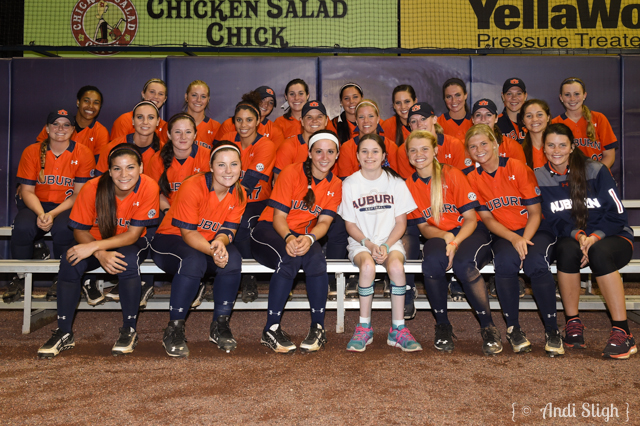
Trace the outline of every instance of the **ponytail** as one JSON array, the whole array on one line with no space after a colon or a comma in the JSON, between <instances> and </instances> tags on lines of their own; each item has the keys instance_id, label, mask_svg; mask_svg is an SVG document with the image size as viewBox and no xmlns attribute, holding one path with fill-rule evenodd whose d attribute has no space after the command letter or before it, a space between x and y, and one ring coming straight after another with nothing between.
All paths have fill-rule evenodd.
<instances>
[{"instance_id":1,"label":"ponytail","mask_svg":"<svg viewBox=\"0 0 640 426\"><path fill-rule=\"evenodd\" d=\"M404 142L403 128L404 126L401 121L400 117L396 112L395 116L396 128L395 141L397 146L401 146Z\"/></svg>"},{"instance_id":2,"label":"ponytail","mask_svg":"<svg viewBox=\"0 0 640 426\"><path fill-rule=\"evenodd\" d=\"M492 129L493 133L494 133L494 137L499 147L502 144L504 136L496 121L496 123Z\"/></svg>"},{"instance_id":3,"label":"ponytail","mask_svg":"<svg viewBox=\"0 0 640 426\"><path fill-rule=\"evenodd\" d=\"M349 123L346 117L346 112L344 111L339 114L340 120L335 119L333 120L336 128L338 138L341 144L342 144L351 139L351 133Z\"/></svg>"},{"instance_id":4,"label":"ponytail","mask_svg":"<svg viewBox=\"0 0 640 426\"><path fill-rule=\"evenodd\" d=\"M439 135L443 135L444 134L444 130L440 124L436 122L434 124L435 133Z\"/></svg>"},{"instance_id":5,"label":"ponytail","mask_svg":"<svg viewBox=\"0 0 640 426\"><path fill-rule=\"evenodd\" d=\"M434 157L432 165L431 190L431 214L436 224L439 224L444 208L444 202L445 194L443 190L444 180L444 171L442 166L437 159Z\"/></svg>"},{"instance_id":6,"label":"ponytail","mask_svg":"<svg viewBox=\"0 0 640 426\"><path fill-rule=\"evenodd\" d=\"M597 138L596 131L595 127L592 121L592 115L590 110L583 102L582 109L582 113L587 123L587 136L591 141L596 142Z\"/></svg>"},{"instance_id":7,"label":"ponytail","mask_svg":"<svg viewBox=\"0 0 640 426\"><path fill-rule=\"evenodd\" d=\"M103 240L110 238L115 235L117 226L117 209L115 197L115 185L110 174L108 172L100 176L96 191L95 205L99 230Z\"/></svg>"},{"instance_id":8,"label":"ponytail","mask_svg":"<svg viewBox=\"0 0 640 426\"><path fill-rule=\"evenodd\" d=\"M170 184L168 180L167 173L168 169L171 167L174 157L173 144L170 138L162 148L160 152L160 157L163 163L164 170L160 177L158 182L160 189L160 193L169 198L171 190Z\"/></svg>"},{"instance_id":9,"label":"ponytail","mask_svg":"<svg viewBox=\"0 0 640 426\"><path fill-rule=\"evenodd\" d=\"M311 170L311 159L307 158L303 165L303 169L304 173L307 178L308 190L306 194L303 199L304 203L310 211L316 200L314 192L312 188L312 180L313 178Z\"/></svg>"},{"instance_id":10,"label":"ponytail","mask_svg":"<svg viewBox=\"0 0 640 426\"><path fill-rule=\"evenodd\" d=\"M526 132L525 137L522 144L522 147L525 155L526 163L532 170L534 169L533 158L533 144L531 140L530 132Z\"/></svg>"},{"instance_id":11,"label":"ponytail","mask_svg":"<svg viewBox=\"0 0 640 426\"><path fill-rule=\"evenodd\" d=\"M417 98L414 88L410 85L400 85L395 87L392 93L392 106L395 101L395 95L400 92L408 92L411 98L415 102ZM403 126L400 116L395 112L396 131L395 140L397 146L404 144Z\"/></svg>"},{"instance_id":12,"label":"ponytail","mask_svg":"<svg viewBox=\"0 0 640 426\"><path fill-rule=\"evenodd\" d=\"M50 142L49 137L48 137L40 143L40 169L37 180L41 184L45 183L45 167L47 150L48 150Z\"/></svg>"}]
</instances>

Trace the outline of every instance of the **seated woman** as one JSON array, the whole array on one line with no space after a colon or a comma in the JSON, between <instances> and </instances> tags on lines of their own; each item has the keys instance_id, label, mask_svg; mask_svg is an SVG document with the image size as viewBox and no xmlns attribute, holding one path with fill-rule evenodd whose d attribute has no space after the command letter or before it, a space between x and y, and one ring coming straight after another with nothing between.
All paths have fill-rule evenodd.
<instances>
[{"instance_id":1,"label":"seated woman","mask_svg":"<svg viewBox=\"0 0 640 426\"><path fill-rule=\"evenodd\" d=\"M305 273L306 288L311 310L311 327L306 339L299 345L302 352L319 351L327 341L324 326L324 319L328 288L326 260L318 240L325 236L340 204L342 181L331 173L339 152L339 140L332 131L320 130L312 135L308 143L308 159L303 163L296 163L285 167L276 183L268 205L251 234L253 255L258 262L275 270L270 281L267 322L263 331L261 343L276 352L287 353L295 351L296 347L280 326L283 311L296 276L301 266Z\"/></svg>"},{"instance_id":2,"label":"seated woman","mask_svg":"<svg viewBox=\"0 0 640 426\"><path fill-rule=\"evenodd\" d=\"M108 273L118 276L123 320L123 325L119 330L119 336L112 349L113 356L132 353L138 341L136 325L141 289L139 265L146 257L149 244L145 235L146 227L156 225L158 220L159 198L158 186L150 177L142 175L142 157L136 148L129 144L120 144L111 151L108 159L109 169L104 175L87 183L79 194L70 215L69 226L74 229L74 236L78 244L69 249L60 264L57 305L58 325L52 336L38 351L39 358L51 358L63 351L75 347L75 342L72 327L74 316L80 296L82 276L86 271L101 267Z\"/></svg>"},{"instance_id":3,"label":"seated woman","mask_svg":"<svg viewBox=\"0 0 640 426\"><path fill-rule=\"evenodd\" d=\"M246 194L239 182L242 167L239 148L226 140L215 144L211 152L209 172L196 174L184 181L157 231L152 244L152 256L159 268L174 276L171 289L170 308L170 320L163 336L163 346L170 357L185 357L189 355L185 334L185 319L205 274L216 274L213 291L215 301L213 319L210 330L210 340L228 353L238 346L229 328L229 320L239 287L242 258L232 242L246 206Z\"/></svg>"},{"instance_id":4,"label":"seated woman","mask_svg":"<svg viewBox=\"0 0 640 426\"><path fill-rule=\"evenodd\" d=\"M633 231L628 224L627 214L620 199L616 184L609 170L603 163L586 157L576 144L574 135L568 126L559 123L549 125L544 134L544 150L548 163L535 171L542 194L542 212L558 239L557 250L558 281L564 307L566 321L564 343L568 348L586 348L583 332L584 326L579 317L580 269L589 264L610 313L612 326L609 339L602 353L605 358L626 359L637 352L637 346L628 326L623 283L618 270L628 264L633 254Z\"/></svg>"}]
</instances>

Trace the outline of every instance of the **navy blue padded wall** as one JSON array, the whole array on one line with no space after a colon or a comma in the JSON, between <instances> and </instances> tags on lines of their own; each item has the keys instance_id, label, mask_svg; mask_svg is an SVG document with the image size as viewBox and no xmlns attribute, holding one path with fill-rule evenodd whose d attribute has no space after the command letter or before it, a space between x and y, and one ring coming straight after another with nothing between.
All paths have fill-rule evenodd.
<instances>
[{"instance_id":1,"label":"navy blue padded wall","mask_svg":"<svg viewBox=\"0 0 640 426\"><path fill-rule=\"evenodd\" d=\"M335 117L340 112L339 90L342 85L348 82L355 82L363 88L364 96L377 102L381 110L382 119L386 119L394 115L391 96L393 90L397 85L408 84L414 88L419 101L427 101L434 107L438 115L447 111L442 98L442 85L448 78L457 77L468 83L470 79L470 61L468 56L434 57L344 57L320 57L319 62L322 101L325 105L331 118Z\"/></svg>"},{"instance_id":2,"label":"navy blue padded wall","mask_svg":"<svg viewBox=\"0 0 640 426\"><path fill-rule=\"evenodd\" d=\"M621 128L621 81L620 76L621 62L619 57L577 56L552 57L548 56L480 56L471 58L473 101L486 97L495 101L501 111L503 107L501 96L502 85L507 78L520 77L526 84L528 97L547 100L553 117L565 112L559 100L560 83L567 77L578 77L584 81L587 89L586 105L593 110L603 113L608 119L618 140L622 139ZM620 152L619 148L616 153L616 160L612 172L618 182L621 183Z\"/></svg>"},{"instance_id":3,"label":"navy blue padded wall","mask_svg":"<svg viewBox=\"0 0 640 426\"><path fill-rule=\"evenodd\" d=\"M12 63L11 110L10 161L9 188L15 188L15 178L21 154L24 148L35 141L38 134L46 122L46 118L49 112L58 108L66 108L75 115L76 109L76 93L83 85L94 85L100 89L104 97L104 104L98 119L109 131L113 122L119 115L130 110L141 99L140 95L145 82L151 78L164 78L164 59L137 59L129 58L107 59L13 58ZM10 217L15 216L15 204L11 203Z\"/></svg>"},{"instance_id":4,"label":"navy blue padded wall","mask_svg":"<svg viewBox=\"0 0 640 426\"><path fill-rule=\"evenodd\" d=\"M628 199L640 199L640 183L639 174L637 168L640 163L640 81L638 77L640 74L640 57L634 56L626 56L622 58L623 74L623 100L622 104L623 116L623 134L624 140L623 155L624 169L623 167L624 191L623 198Z\"/></svg>"},{"instance_id":5,"label":"navy blue padded wall","mask_svg":"<svg viewBox=\"0 0 640 426\"><path fill-rule=\"evenodd\" d=\"M317 58L302 58L236 57L210 57L206 58L186 57L168 57L166 65L169 94L167 109L168 117L182 110L186 88L193 80L202 80L210 86L211 98L207 115L221 123L233 114L235 106L241 99L241 95L264 85L272 87L276 93L277 107L268 118L273 121L283 114L284 92L286 84L296 78L302 78L309 86L311 100L317 96Z\"/></svg>"},{"instance_id":6,"label":"navy blue padded wall","mask_svg":"<svg viewBox=\"0 0 640 426\"><path fill-rule=\"evenodd\" d=\"M8 155L10 122L10 105L11 99L10 95L11 79L11 59L0 59L0 151L3 155L0 158L0 174L5 182L7 182L10 160ZM6 226L10 224L11 220L9 217L9 207L8 185L0 185L0 226Z\"/></svg>"}]
</instances>

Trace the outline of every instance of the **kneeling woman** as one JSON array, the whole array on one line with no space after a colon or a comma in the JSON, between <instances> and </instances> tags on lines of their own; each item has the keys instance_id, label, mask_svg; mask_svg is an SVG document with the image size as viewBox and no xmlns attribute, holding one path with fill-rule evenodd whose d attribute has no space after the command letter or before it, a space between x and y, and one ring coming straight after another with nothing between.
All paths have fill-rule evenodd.
<instances>
[{"instance_id":1,"label":"kneeling woman","mask_svg":"<svg viewBox=\"0 0 640 426\"><path fill-rule=\"evenodd\" d=\"M604 358L625 359L637 352L635 341L628 328L623 283L618 270L628 264L633 254L633 231L628 225L627 214L620 200L617 188L609 170L602 163L589 159L576 147L573 133L564 123L548 125L544 135L544 150L548 163L536 171L543 199L542 209L544 216L558 237L557 258L559 286L565 311L566 322L564 344L571 348L586 348L583 333L584 327L579 317L580 269L588 264L592 270L611 315L612 328L608 342L602 353ZM556 208L569 205L573 208Z\"/></svg>"},{"instance_id":2,"label":"kneeling woman","mask_svg":"<svg viewBox=\"0 0 640 426\"><path fill-rule=\"evenodd\" d=\"M361 169L350 176L343 182L343 195L339 213L344 220L349 237L348 254L349 258L359 269L358 293L360 298L360 319L356 327L354 334L347 347L348 351L363 352L373 340L373 329L371 325L371 311L373 299L376 264L383 265L388 272L391 288L392 326L389 330L387 344L405 351L418 351L423 349L404 324L404 302L406 290L406 281L404 267L406 255L401 238L405 233L407 221L407 214L417 207L403 179L390 168L382 166L387 156L384 139L375 133L370 133L361 138L357 148L357 156Z\"/></svg>"},{"instance_id":3,"label":"kneeling woman","mask_svg":"<svg viewBox=\"0 0 640 426\"><path fill-rule=\"evenodd\" d=\"M113 356L132 353L138 341L136 325L140 299L141 285L139 266L146 257L149 245L145 235L146 227L157 225L159 205L159 187L151 178L142 174L142 158L136 147L125 143L115 147L110 153L108 159L108 172L99 178L88 181L79 193L70 215L69 226L74 229L74 237L79 244L69 249L60 264L57 301L58 325L52 336L38 351L39 358L51 358L64 350L73 348L75 344L72 327L75 312L80 296L82 275L86 272L101 266L108 274L118 275L123 319L118 338L112 349Z\"/></svg>"},{"instance_id":4,"label":"kneeling woman","mask_svg":"<svg viewBox=\"0 0 640 426\"><path fill-rule=\"evenodd\" d=\"M556 241L554 235L540 226L542 216L540 192L533 171L518 159L499 157L498 143L493 130L484 124L476 124L466 133L466 146L473 160L481 165L467 174L469 182L481 205L479 212L480 218L493 235L491 245L494 255L495 278L496 288L507 326L507 338L515 353L530 352L531 345L519 323L519 292L518 275L521 267L530 278L533 292L544 323L546 340L545 350L550 357L565 354L557 324L555 292L555 282L549 268Z\"/></svg>"},{"instance_id":5,"label":"kneeling woman","mask_svg":"<svg viewBox=\"0 0 640 426\"><path fill-rule=\"evenodd\" d=\"M409 214L408 226L417 226L426 239L422 266L426 291L436 320L434 345L437 350L451 352L454 348L452 327L447 316L447 297L448 287L446 273L451 267L462 285L471 306L475 311L480 323L483 340L483 352L488 355L499 353L503 349L499 339L493 339L498 334L492 320L484 279L479 270L492 260L489 232L482 222L478 223L475 210L480 205L464 174L453 166L440 164L436 157L438 153L438 138L428 131L413 131L405 142L409 161L416 171L406 182L418 208Z\"/></svg>"},{"instance_id":6,"label":"kneeling woman","mask_svg":"<svg viewBox=\"0 0 640 426\"><path fill-rule=\"evenodd\" d=\"M311 135L308 143L309 151L308 159L303 163L295 163L284 168L277 181L268 204L252 234L252 252L258 262L276 270L270 281L267 322L262 335L261 343L278 353L291 353L297 348L280 326L281 316L293 285L293 281L300 268L304 269L306 276L306 288L311 309L311 327L306 339L299 345L302 352L312 352L321 349L326 342L324 319L328 288L326 260L318 240L325 236L340 204L342 181L330 172L337 159L340 145L337 136L332 131L320 130Z\"/></svg>"},{"instance_id":7,"label":"kneeling woman","mask_svg":"<svg viewBox=\"0 0 640 426\"><path fill-rule=\"evenodd\" d=\"M241 170L240 150L227 140L215 144L211 152L210 173L200 173L184 180L173 200L171 206L156 233L152 245L152 256L157 265L166 272L173 275L170 302L170 320L163 337L163 345L168 355L174 357L185 357L189 355L185 334L185 318L198 291L202 277L206 274L216 274L214 285L214 313L210 331L210 341L217 344L219 348L228 352L235 349L237 345L229 327L229 320L240 283L241 258L237 249L231 244L246 206L246 195L239 182Z\"/></svg>"}]
</instances>

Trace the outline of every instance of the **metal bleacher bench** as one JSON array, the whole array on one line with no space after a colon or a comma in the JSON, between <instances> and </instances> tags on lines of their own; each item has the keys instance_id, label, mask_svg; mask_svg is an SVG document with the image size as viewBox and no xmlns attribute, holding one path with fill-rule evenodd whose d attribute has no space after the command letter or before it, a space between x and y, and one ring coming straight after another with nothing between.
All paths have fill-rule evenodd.
<instances>
[{"instance_id":1,"label":"metal bleacher bench","mask_svg":"<svg viewBox=\"0 0 640 426\"><path fill-rule=\"evenodd\" d=\"M32 298L33 282L33 274L57 274L59 267L59 260L0 260L0 273L14 274L25 273L24 300L6 304L0 298L0 309L23 309L23 334L29 334L31 327L32 319L44 312L57 309L56 301L48 301ZM344 325L345 309L359 309L359 299L344 299L345 275L358 273L358 269L347 260L328 260L326 272L335 274L337 283L337 300L327 302L326 309L337 310L336 333L344 333ZM602 296L587 294L580 297L580 310L606 310ZM236 310L267 310L268 296L263 294L253 303L243 303L239 298L234 306ZM241 272L250 274L273 273L272 269L266 267L253 260L243 260ZM146 310L169 310L169 296L157 295L148 301ZM305 294L294 294L292 299L286 304L286 309L309 309L309 304ZM90 310L120 310L119 302L110 301L96 307L88 305L85 301L81 301L77 309ZM165 274L150 259L141 264L141 274ZM629 296L625 297L627 311L640 311L640 296ZM634 259L619 272L640 274L640 259ZM407 261L405 268L406 273L422 273L421 261ZM520 310L538 310L532 297L528 296L520 301ZM390 309L389 299L374 296L373 309ZM414 301L417 309L431 309L426 296L421 295ZM449 300L447 309L471 309L467 302L456 302ZM624 200L623 203L627 209L640 208L640 200ZM196 310L213 310L213 302L204 301ZM0 227L0 237L11 237L11 227ZM494 274L494 269L491 263L480 271L484 274ZM491 310L500 309L499 302L495 299L490 299ZM640 226L633 227L635 237L640 237ZM590 268L583 268L580 273L590 274ZM378 265L377 272L384 273L385 269ZM562 303L558 300L557 309L563 309ZM550 267L554 275L557 271L555 265ZM100 267L94 273L105 274Z\"/></svg>"}]
</instances>

